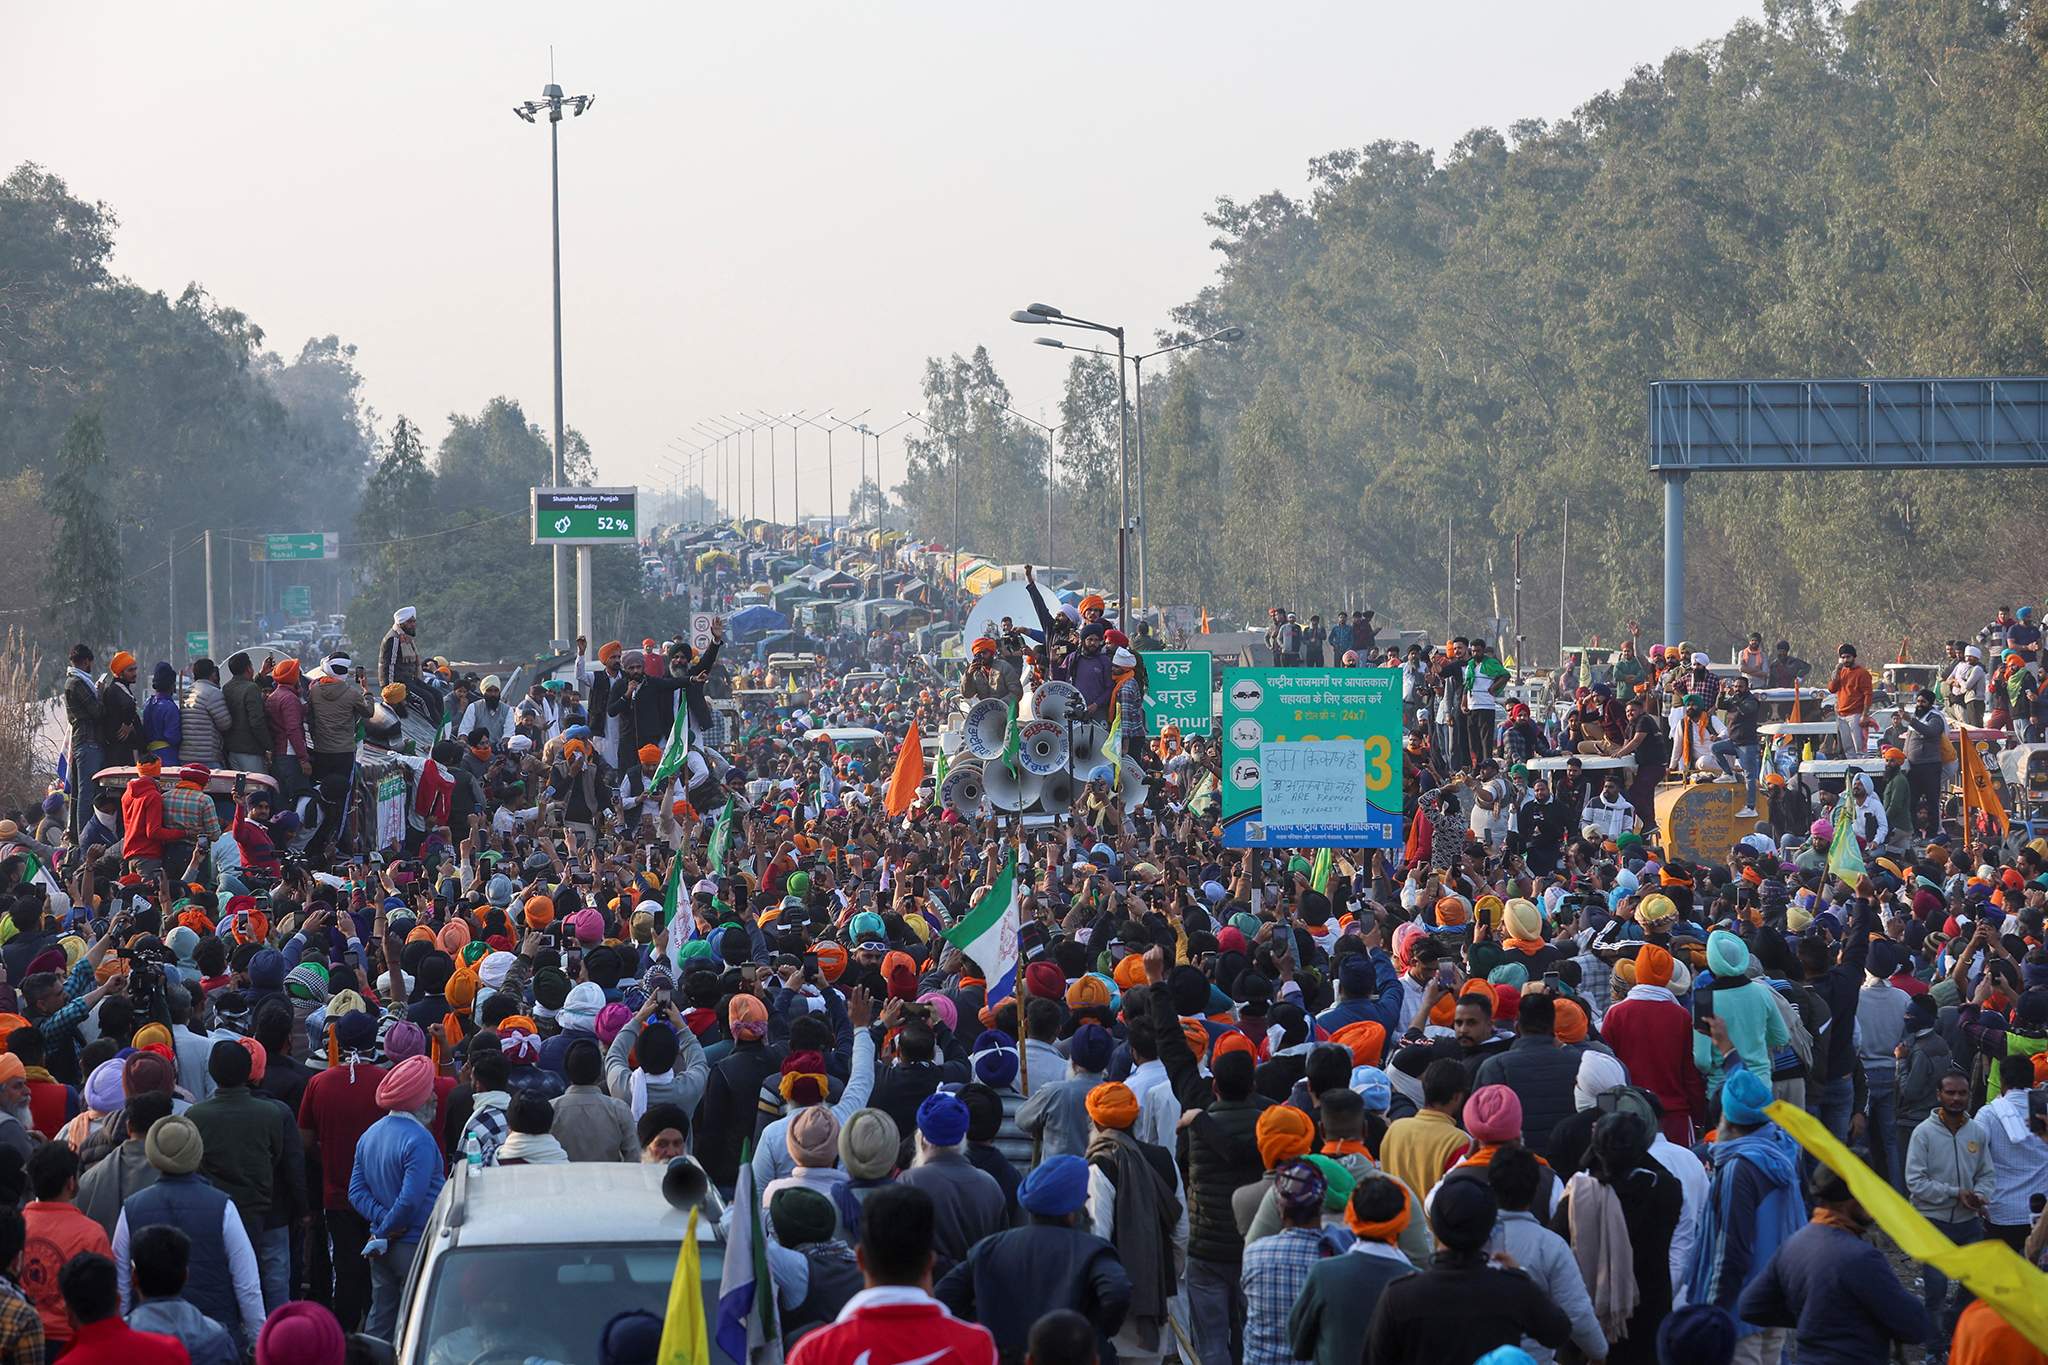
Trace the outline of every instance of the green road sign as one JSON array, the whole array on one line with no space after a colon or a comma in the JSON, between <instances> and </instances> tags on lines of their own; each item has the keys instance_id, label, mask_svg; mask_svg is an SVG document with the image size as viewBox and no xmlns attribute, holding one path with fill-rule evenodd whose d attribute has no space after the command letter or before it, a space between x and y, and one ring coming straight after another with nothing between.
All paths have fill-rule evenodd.
<instances>
[{"instance_id":1,"label":"green road sign","mask_svg":"<svg viewBox=\"0 0 2048 1365\"><path fill-rule=\"evenodd\" d=\"M1400 669L1255 668L1225 670L1222 715L1222 804L1224 843L1226 847L1400 847L1404 840Z\"/></svg>"},{"instance_id":2,"label":"green road sign","mask_svg":"<svg viewBox=\"0 0 2048 1365\"><path fill-rule=\"evenodd\" d=\"M309 533L275 533L266 535L262 547L264 560L280 562L333 559L338 557L339 541L338 532L313 532Z\"/></svg>"},{"instance_id":3,"label":"green road sign","mask_svg":"<svg viewBox=\"0 0 2048 1365\"><path fill-rule=\"evenodd\" d=\"M532 542L536 544L567 545L613 545L634 543L637 530L637 488L532 488Z\"/></svg>"},{"instance_id":4,"label":"green road sign","mask_svg":"<svg viewBox=\"0 0 2048 1365\"><path fill-rule=\"evenodd\" d=\"M1205 651L1153 651L1142 654L1147 676L1144 703L1147 735L1158 736L1168 724L1178 727L1183 737L1212 734L1213 656Z\"/></svg>"},{"instance_id":5,"label":"green road sign","mask_svg":"<svg viewBox=\"0 0 2048 1365\"><path fill-rule=\"evenodd\" d=\"M311 617L313 613L311 587L302 585L290 585L282 589L281 600L284 611L293 618L303 620Z\"/></svg>"},{"instance_id":6,"label":"green road sign","mask_svg":"<svg viewBox=\"0 0 2048 1365\"><path fill-rule=\"evenodd\" d=\"M185 635L185 643L187 654L195 658L204 657L210 653L209 635L204 631L188 631Z\"/></svg>"}]
</instances>

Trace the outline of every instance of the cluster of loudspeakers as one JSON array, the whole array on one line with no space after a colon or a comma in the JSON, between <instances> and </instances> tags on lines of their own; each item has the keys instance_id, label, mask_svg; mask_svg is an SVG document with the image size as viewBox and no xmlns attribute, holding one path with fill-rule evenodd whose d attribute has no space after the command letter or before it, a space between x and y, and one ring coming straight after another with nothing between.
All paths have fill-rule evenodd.
<instances>
[{"instance_id":1,"label":"cluster of loudspeakers","mask_svg":"<svg viewBox=\"0 0 2048 1365\"><path fill-rule=\"evenodd\" d=\"M1080 693L1071 684L1053 680L1027 692L1020 707L1015 771L1004 759L1009 739L1009 708L1001 698L980 699L967 711L961 730L944 733L941 741L949 756L958 753L937 793L938 804L967 820L990 812L1064 815L1084 785L1095 778L1109 779L1114 771L1107 752L1108 725L1080 719L1086 708ZM1126 776L1121 796L1127 811L1136 808L1147 792L1134 764Z\"/></svg>"}]
</instances>

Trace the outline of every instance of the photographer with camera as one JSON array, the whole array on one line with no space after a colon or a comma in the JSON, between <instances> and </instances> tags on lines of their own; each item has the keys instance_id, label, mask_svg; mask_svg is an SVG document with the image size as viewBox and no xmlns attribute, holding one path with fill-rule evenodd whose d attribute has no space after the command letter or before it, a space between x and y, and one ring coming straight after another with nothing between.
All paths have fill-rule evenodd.
<instances>
[{"instance_id":1,"label":"photographer with camera","mask_svg":"<svg viewBox=\"0 0 2048 1365\"><path fill-rule=\"evenodd\" d=\"M132 918L124 913L115 916L106 930L66 974L62 970L66 955L61 947L47 948L30 962L17 994L25 1017L41 1036L46 1048L46 1067L55 1080L74 1087L84 1085L79 1063L80 1025L105 997L126 993L127 973L121 970L104 982L97 981L96 970L117 941L128 933Z\"/></svg>"}]
</instances>

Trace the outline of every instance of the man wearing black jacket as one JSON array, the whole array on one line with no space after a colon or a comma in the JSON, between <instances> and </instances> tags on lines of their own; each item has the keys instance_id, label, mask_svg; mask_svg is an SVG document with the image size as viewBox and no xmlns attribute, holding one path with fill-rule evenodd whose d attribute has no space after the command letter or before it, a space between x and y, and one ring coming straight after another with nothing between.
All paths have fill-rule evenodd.
<instances>
[{"instance_id":1,"label":"man wearing black jacket","mask_svg":"<svg viewBox=\"0 0 2048 1365\"><path fill-rule=\"evenodd\" d=\"M1875 926L1875 905L1861 896L1849 902L1849 923L1832 966L1827 939L1812 929L1797 944L1797 954L1809 985L1828 1005L1831 1023L1816 1044L1816 1089L1810 1085L1808 1103L1838 1140L1846 1142L1855 1105L1853 1071L1856 1058L1853 1026L1867 964L1870 934Z\"/></svg>"},{"instance_id":2,"label":"man wearing black jacket","mask_svg":"<svg viewBox=\"0 0 2048 1365\"><path fill-rule=\"evenodd\" d=\"M1259 1113L1271 1103L1253 1090L1253 1062L1250 1052L1232 1052L1217 1058L1206 1082L1188 1043L1163 978L1163 955L1157 947L1147 952L1147 965L1156 982L1147 992L1161 1060L1185 1111L1179 1129L1180 1166L1187 1174L1189 1234L1185 1282L1198 1365L1226 1365L1241 1360L1246 1309L1241 1280L1244 1245L1232 1208L1232 1195L1242 1186L1258 1180L1265 1171L1255 1137Z\"/></svg>"}]
</instances>

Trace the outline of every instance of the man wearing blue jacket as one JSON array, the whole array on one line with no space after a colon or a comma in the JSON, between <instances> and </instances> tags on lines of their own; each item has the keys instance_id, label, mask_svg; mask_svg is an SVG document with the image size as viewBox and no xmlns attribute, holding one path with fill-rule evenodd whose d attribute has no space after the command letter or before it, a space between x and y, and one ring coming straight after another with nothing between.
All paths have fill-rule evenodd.
<instances>
[{"instance_id":1,"label":"man wearing blue jacket","mask_svg":"<svg viewBox=\"0 0 2048 1365\"><path fill-rule=\"evenodd\" d=\"M375 1101L387 1113L367 1130L358 1143L349 1186L350 1204L368 1222L370 1235L362 1250L371 1267L372 1297L364 1329L367 1334L385 1340L394 1340L399 1301L428 1217L445 1177L441 1153L431 1127L436 1111L435 1065L427 1056L413 1056L393 1068L379 1085Z\"/></svg>"}]
</instances>

